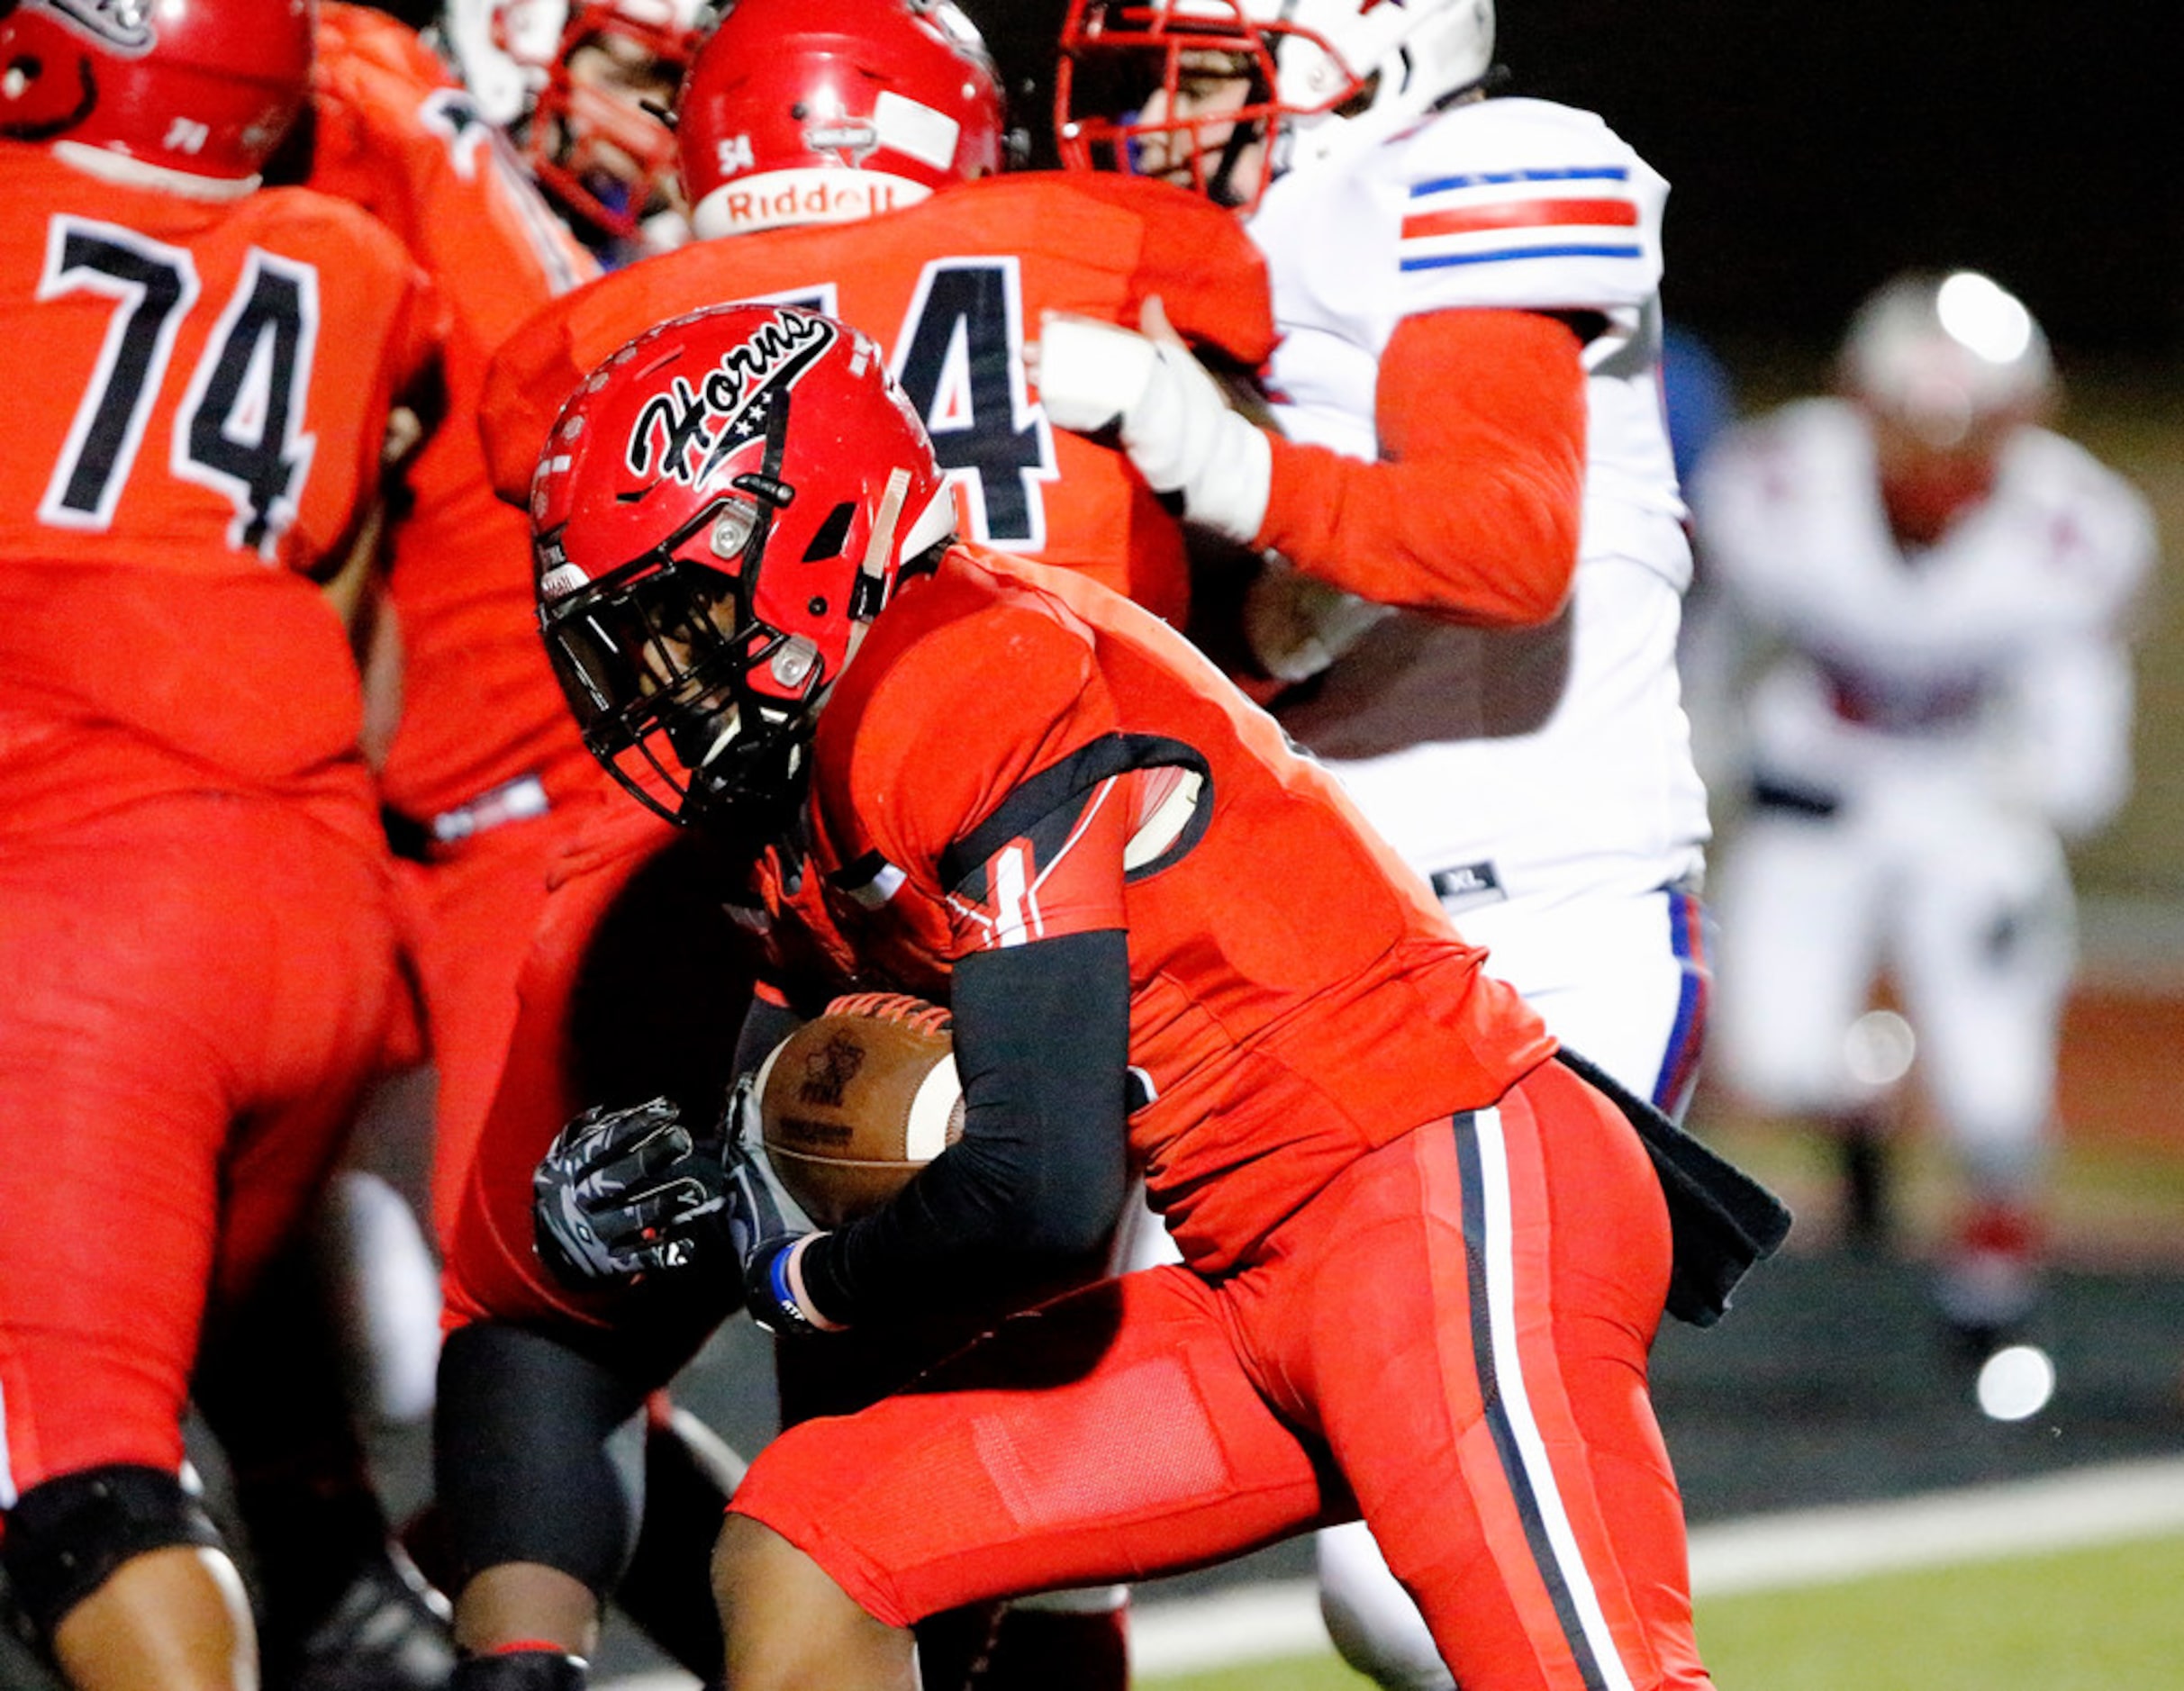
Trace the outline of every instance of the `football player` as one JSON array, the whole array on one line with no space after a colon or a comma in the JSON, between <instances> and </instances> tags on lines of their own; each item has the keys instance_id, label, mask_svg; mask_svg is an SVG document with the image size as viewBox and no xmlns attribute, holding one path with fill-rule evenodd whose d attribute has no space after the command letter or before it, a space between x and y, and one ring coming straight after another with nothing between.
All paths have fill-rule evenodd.
<instances>
[{"instance_id":1,"label":"football player","mask_svg":"<svg viewBox=\"0 0 2184 1691\"><path fill-rule=\"evenodd\" d=\"M241 1310L276 1284L404 1004L376 800L359 746L360 685L345 625L393 412L432 359L440 314L428 284L392 237L356 208L304 190L261 188L259 175L307 97L315 9L304 0L166 0L157 6L24 0L0 20L1 319L36 371L19 384L0 479L0 957L13 1007L0 1025L0 1172L9 1224L0 1231L0 1495L7 1582L66 1677L86 1691L240 1691L258 1683L257 1645L233 1563L182 1475L181 1415L194 1361L221 1352Z\"/></svg>"},{"instance_id":2,"label":"football player","mask_svg":"<svg viewBox=\"0 0 2184 1691\"><path fill-rule=\"evenodd\" d=\"M334 4L323 14L310 143L298 162L313 185L358 202L392 226L438 284L454 318L443 366L445 421L415 455L390 535L380 650L394 649L398 706L379 764L382 799L402 856L396 869L410 900L404 935L422 999L436 1091L432 1119L432 1233L447 1242L517 1019L516 981L547 895L548 873L603 778L575 733L537 638L524 518L493 497L475 420L489 356L530 313L597 269L540 198L507 142L410 29L369 9ZM651 1510L621 1604L657 1641L699 1671L709 1671L719 1652L701 1578L677 1582L642 1576L650 1558L672 1555L672 1511ZM710 1487L718 1520L720 1450L684 1414L659 1412L646 1420L646 1463L678 1476L693 1496ZM463 1578L466 1546L459 1536L433 1533L451 1564L435 1570L452 1583ZM701 1555L712 1526L704 1522L685 1551Z\"/></svg>"},{"instance_id":3,"label":"football player","mask_svg":"<svg viewBox=\"0 0 2184 1691\"><path fill-rule=\"evenodd\" d=\"M1698 884L1709 824L1679 694L1675 647L1690 564L1660 387L1663 179L1596 115L1495 91L1491 0L1074 0L1065 22L1056 96L1065 161L1166 176L1240 210L1269 266L1281 340L1266 375L1277 434L1226 411L1178 352L1067 321L1042 330L1042 396L1058 423L1097 428L1119 418L1124 445L1199 522L1273 557L1243 599L1244 642L1279 691L1272 707L1289 734L1331 765L1360 808L1563 1039L1673 1115L1694 1080L1708 985ZM1322 1581L1330 1628L1351 1663L1391 1686L1448 1686L1427 1636L1358 1525L1321 1541Z\"/></svg>"},{"instance_id":4,"label":"football player","mask_svg":"<svg viewBox=\"0 0 2184 1691\"><path fill-rule=\"evenodd\" d=\"M377 10L335 3L321 11L311 104L273 166L278 175L361 206L400 239L450 312L430 434L408 463L385 539L386 574L373 580L367 746L378 767L381 801L399 838L406 961L422 1002L438 1099L430 1125L436 1193L458 1191L514 1017L514 978L563 818L548 814L599 779L568 722L531 624L526 527L492 494L474 421L486 357L523 315L596 268L532 187L512 151L412 29ZM263 1586L264 1646L272 1679L304 1691L314 1672L378 1675L374 1686L443 1685L453 1662L443 1605L430 1607L387 1528L360 1459L339 1430L350 1419L339 1354L299 1344L298 1329L320 1320L306 1281L294 1288L298 1307L236 1334L200 1372L198 1397L221 1440ZM342 1265L367 1313L358 1324L429 1373L440 1331L437 1301L394 1289L432 1285L437 1267L413 1226ZM322 1250L349 1236L330 1228Z\"/></svg>"},{"instance_id":5,"label":"football player","mask_svg":"<svg viewBox=\"0 0 2184 1691\"><path fill-rule=\"evenodd\" d=\"M537 315L496 362L482 412L495 480L504 497L524 500L550 420L587 372L640 330L700 305L736 298L771 298L839 314L873 335L931 431L976 541L1085 572L1180 622L1190 597L1182 533L1157 497L1113 449L1054 430L1027 387L1022 353L1041 312L1052 309L1132 322L1147 296L1161 296L1178 330L1227 360L1255 368L1273 345L1264 267L1232 220L1171 187L1049 172L1005 175L1003 97L977 32L953 5L914 0L848 0L818 18L796 0L736 0L694 60L677 107L677 142L696 242L609 276Z\"/></svg>"},{"instance_id":6,"label":"football player","mask_svg":"<svg viewBox=\"0 0 2184 1691\"><path fill-rule=\"evenodd\" d=\"M1045 305L1134 321L1146 296L1164 295L1182 329L1246 365L1263 359L1272 342L1262 268L1233 220L1192 195L1152 183L999 173L1005 155L1003 100L978 34L954 6L898 0L845 0L820 16L793 0L738 0L701 50L684 87L676 130L698 241L675 253L643 259L553 303L512 339L494 365L483 412L496 480L506 496L523 501L556 412L594 366L652 323L728 297L785 298L842 312L893 350L891 363L934 432L969 529L982 541L1092 574L1180 622L1190 602L1183 538L1174 520L1118 452L1051 430L1027 390L1023 356L1028 324ZM584 1099L511 1077L491 1135L521 1148L482 1171L477 1214L465 1218L451 1276L457 1316L476 1330L450 1347L450 1370L479 1377L460 1397L489 1420L495 1378L488 1322L526 1313L494 1302L509 1248L528 1266L528 1171L553 1131ZM1119 1685L1125 1671L1115 1593L1051 1599L1046 1610L1010 1614L1000 1642L945 1641L927 1628L928 1679L942 1685L941 1651L986 1653L988 1685ZM939 1352L935 1336L861 1335L850 1359L784 1359L784 1411L791 1418L854 1405ZM578 969L585 927L571 911L612 909L617 873L603 867L569 873L553 919L554 963L542 956L525 993L545 1006L566 1001L551 975ZM511 1642L553 1636L539 1611L495 1601ZM611 1555L582 1556L559 1545L562 1572L595 1585ZM488 1583L500 1591L526 1576L506 1571ZM627 843L632 854L656 848L640 832Z\"/></svg>"},{"instance_id":7,"label":"football player","mask_svg":"<svg viewBox=\"0 0 2184 1691\"><path fill-rule=\"evenodd\" d=\"M679 245L687 235L675 169L675 140L666 117L708 16L712 0L449 0L439 28L441 45L485 117L510 136L530 171L585 244L609 266Z\"/></svg>"},{"instance_id":8,"label":"football player","mask_svg":"<svg viewBox=\"0 0 2184 1691\"><path fill-rule=\"evenodd\" d=\"M2055 394L2045 335L2022 303L1984 275L1899 276L1859 307L1841 351L1839 394L1795 402L1733 433L1701 468L1694 498L1704 558L1722 601L1772 655L1744 711L1750 809L1723 870L1721 1058L1731 1088L1763 1110L1821 1121L1851 1147L1877 1147L1887 1105L1875 1074L1853 1072L1850 1035L1883 968L1917 1036L1917 1071L1962 1171L1962 1201L1936 1286L1942 1315L1976 1361L2022 1326L2035 1305L2060 1017L2074 962L2072 898L2062 846L2111 817L2130 786L2131 610L2154 565L2156 535L2145 501L2119 477L2042 424Z\"/></svg>"},{"instance_id":9,"label":"football player","mask_svg":"<svg viewBox=\"0 0 2184 1691\"><path fill-rule=\"evenodd\" d=\"M715 1563L732 1685L915 1686L910 1623L968 1601L1197 1565L1364 1508L1426 1606L1438 1649L1472 1691L1554 1682L1703 1686L1684 1586L1681 1510L1643 1388L1645 1352L1664 1305L1707 1320L1741 1267L1780 1238L1787 1216L1636 1098L1597 1090L1318 768L1164 621L1083 576L957 545L942 467L873 341L834 320L784 306L739 306L672 321L615 354L568 403L539 467L533 502L542 626L591 746L640 801L757 858L723 892L763 940L773 997L755 1005L742 1057L767 1049L783 1017L855 984L947 1002L967 1105L963 1135L883 1207L830 1233L799 1225L735 1106L718 1143L661 1104L578 1117L539 1170L539 1250L598 1308L622 1285L735 1284L762 1323L811 1347L1076 1254L1114 1225L1135 1160L1184 1258L1047 1302L872 1408L796 1425L758 1456L735 1497ZM1648 1150L1717 1198L1717 1231L1672 1224Z\"/></svg>"},{"instance_id":10,"label":"football player","mask_svg":"<svg viewBox=\"0 0 2184 1691\"><path fill-rule=\"evenodd\" d=\"M593 786L597 773L569 724L529 613L524 520L494 496L475 423L489 357L530 313L597 272L512 161L506 144L412 30L378 11L334 0L322 14L310 143L298 162L309 185L373 211L433 277L452 317L443 366L444 417L406 468L404 501L390 528L386 599L379 631L400 662L398 695L379 760L382 799L390 809L417 909L412 943L438 1079L432 1220L444 1234L482 1124L514 1012L512 981L559 836L551 813Z\"/></svg>"}]
</instances>

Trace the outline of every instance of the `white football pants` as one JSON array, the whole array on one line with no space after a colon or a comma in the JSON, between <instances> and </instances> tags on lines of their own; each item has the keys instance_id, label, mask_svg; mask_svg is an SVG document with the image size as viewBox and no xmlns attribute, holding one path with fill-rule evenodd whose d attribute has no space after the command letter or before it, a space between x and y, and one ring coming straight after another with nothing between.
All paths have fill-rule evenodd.
<instances>
[{"instance_id":1,"label":"white football pants","mask_svg":"<svg viewBox=\"0 0 2184 1691\"><path fill-rule=\"evenodd\" d=\"M1875 1082L1858 1074L1850 1032L1884 969L1917 1038L1916 1072L1966 1177L1979 1189L2007 1194L2034 1181L2044 1161L2053 1112L2060 1019L2076 958L2074 906L2064 856L2054 833L2038 819L1997 806L1967 807L1938 791L1921 801L1852 803L1827 818L1767 810L1754 816L1723 864L1719 899L1721 997L1716 1045L1722 1077L1755 1107L1784 1115L1839 1116L1871 1102Z\"/></svg>"}]
</instances>

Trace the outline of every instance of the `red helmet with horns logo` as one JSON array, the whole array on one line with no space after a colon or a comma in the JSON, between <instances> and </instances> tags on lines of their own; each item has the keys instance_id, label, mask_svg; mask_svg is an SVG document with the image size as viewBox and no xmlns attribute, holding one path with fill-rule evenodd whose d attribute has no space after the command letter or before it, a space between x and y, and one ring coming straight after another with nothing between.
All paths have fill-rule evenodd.
<instances>
[{"instance_id":1,"label":"red helmet with horns logo","mask_svg":"<svg viewBox=\"0 0 2184 1691\"><path fill-rule=\"evenodd\" d=\"M829 317L782 305L711 307L647 331L597 369L561 411L538 470L531 500L540 622L554 666L594 753L643 802L672 818L774 816L802 787L803 755L820 705L904 567L951 538L955 514L926 433L868 338Z\"/></svg>"}]
</instances>

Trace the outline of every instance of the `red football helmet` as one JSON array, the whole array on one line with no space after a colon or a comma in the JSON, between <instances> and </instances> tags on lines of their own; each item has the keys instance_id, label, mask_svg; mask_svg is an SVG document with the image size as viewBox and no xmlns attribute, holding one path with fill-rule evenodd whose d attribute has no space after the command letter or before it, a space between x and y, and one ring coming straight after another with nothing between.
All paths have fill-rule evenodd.
<instances>
[{"instance_id":1,"label":"red football helmet","mask_svg":"<svg viewBox=\"0 0 2184 1691\"><path fill-rule=\"evenodd\" d=\"M1223 204L1249 209L1264 184L1240 190L1230 184L1240 149L1273 135L1285 109L1276 96L1278 30L1263 30L1229 0L1185 5L1162 0L1072 0L1064 24L1055 91L1057 146L1065 167L1155 175L1176 181ZM1239 97L1201 111L1201 89L1231 82L1239 85Z\"/></svg>"},{"instance_id":2,"label":"red football helmet","mask_svg":"<svg viewBox=\"0 0 2184 1691\"><path fill-rule=\"evenodd\" d=\"M951 0L838 0L820 8L804 0L733 0L692 66L678 101L677 142L693 228L706 238L793 223L847 221L914 203L938 187L1001 169L1005 105L993 65L975 28Z\"/></svg>"},{"instance_id":3,"label":"red football helmet","mask_svg":"<svg viewBox=\"0 0 2184 1691\"><path fill-rule=\"evenodd\" d=\"M799 792L816 713L902 570L951 538L956 513L925 431L870 339L829 317L783 305L721 305L655 327L594 371L560 412L534 480L531 501L539 619L553 665L594 755L645 804L675 820L734 818L764 827Z\"/></svg>"},{"instance_id":4,"label":"red football helmet","mask_svg":"<svg viewBox=\"0 0 2184 1691\"><path fill-rule=\"evenodd\" d=\"M20 140L77 143L128 164L145 165L210 183L245 182L258 175L290 128L307 97L315 31L314 0L23 0L0 17L0 134Z\"/></svg>"}]
</instances>

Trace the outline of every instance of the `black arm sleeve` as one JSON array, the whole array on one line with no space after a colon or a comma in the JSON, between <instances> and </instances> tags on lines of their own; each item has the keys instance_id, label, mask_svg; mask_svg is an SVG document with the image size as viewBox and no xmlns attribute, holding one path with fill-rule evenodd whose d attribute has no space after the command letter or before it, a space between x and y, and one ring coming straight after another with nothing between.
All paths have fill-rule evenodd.
<instances>
[{"instance_id":1,"label":"black arm sleeve","mask_svg":"<svg viewBox=\"0 0 2184 1691\"><path fill-rule=\"evenodd\" d=\"M956 964L950 998L956 1062L966 1100L964 1135L881 1209L819 1241L803 1261L807 1288L823 1315L847 1322L947 1294L975 1266L983 1289L1012 1269L1028 1280L1056 1261L1097 1250L1120 1215L1128 1186L1126 1099L1130 993L1127 933L1111 930L1073 935L968 955Z\"/></svg>"}]
</instances>

